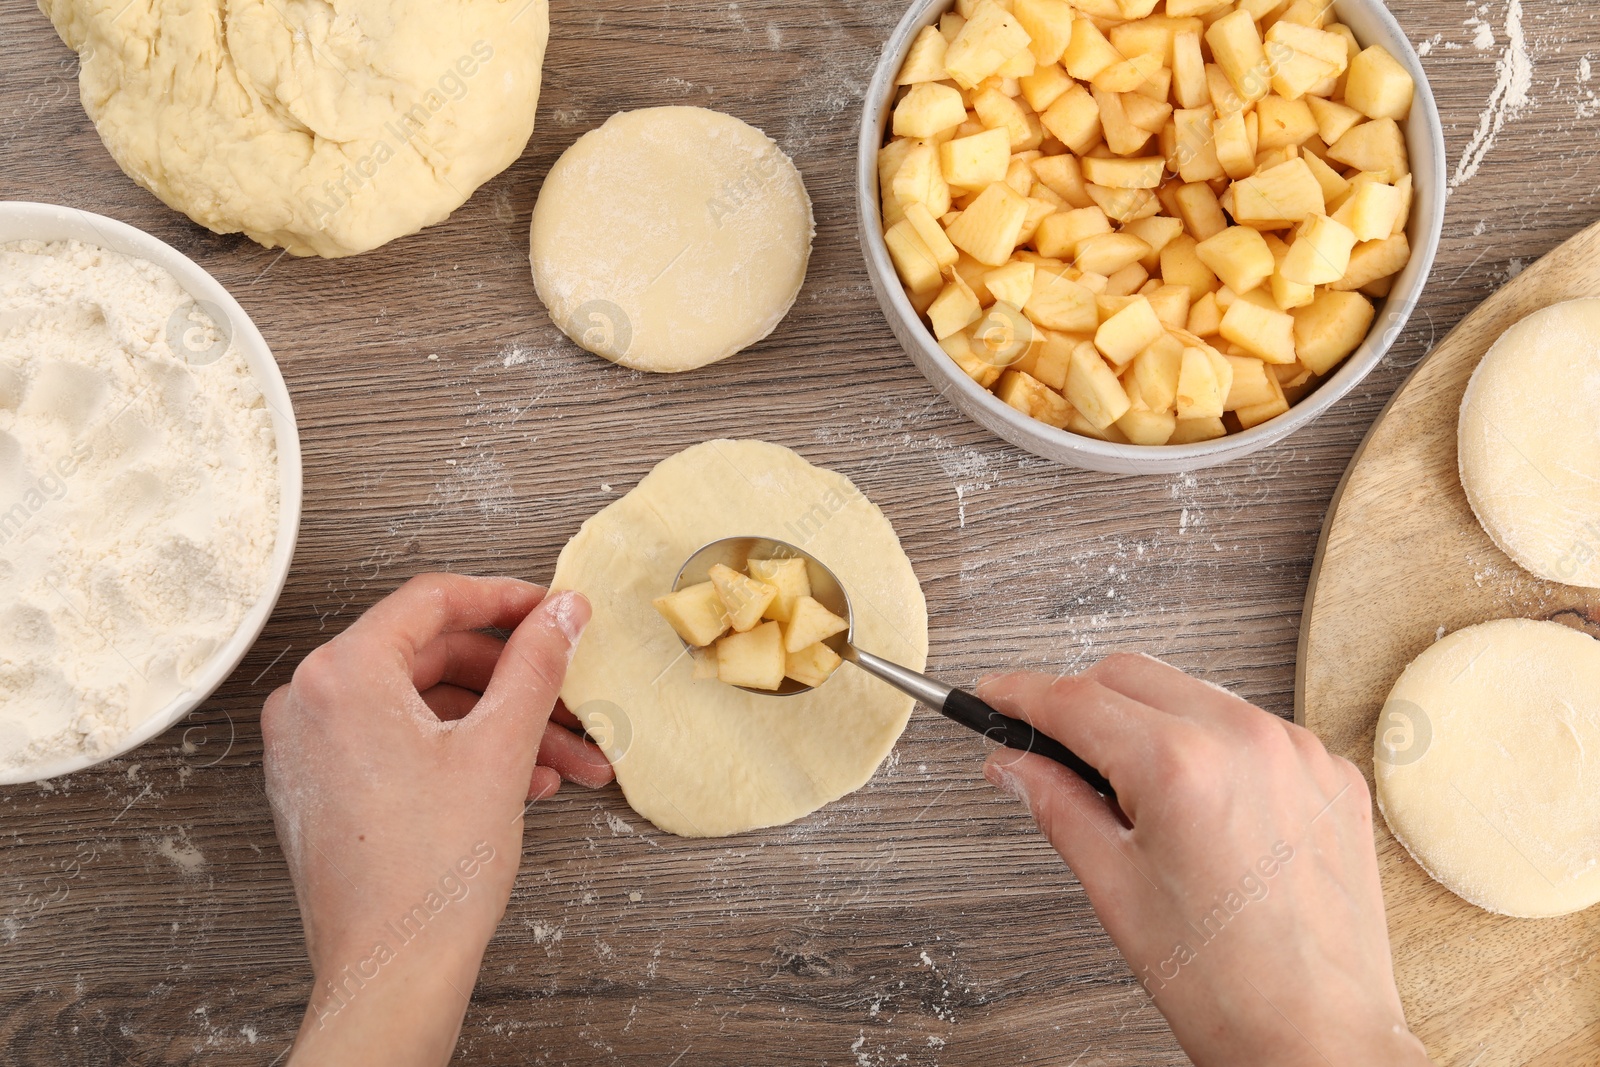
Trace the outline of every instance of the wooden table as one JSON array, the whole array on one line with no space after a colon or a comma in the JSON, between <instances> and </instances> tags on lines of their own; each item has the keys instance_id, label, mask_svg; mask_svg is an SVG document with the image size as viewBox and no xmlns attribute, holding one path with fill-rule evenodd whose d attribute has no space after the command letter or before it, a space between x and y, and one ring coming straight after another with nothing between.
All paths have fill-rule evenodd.
<instances>
[{"instance_id":1,"label":"wooden table","mask_svg":"<svg viewBox=\"0 0 1600 1067\"><path fill-rule=\"evenodd\" d=\"M262 791L258 707L303 656L412 573L434 569L547 578L560 547L586 517L635 483L660 458L713 435L761 435L848 474L893 518L929 595L934 669L960 681L1012 663L1067 669L1119 648L1152 650L1289 715L1300 604L1323 512L1347 461L1385 399L1446 330L1515 271L1597 217L1595 95L1579 76L1600 53L1598 13L1555 0L1522 0L1521 23L1535 67L1531 103L1508 119L1476 175L1454 190L1433 287L1386 365L1317 425L1252 461L1188 477L1134 478L1070 471L1012 449L954 413L898 350L869 291L856 243L850 177L857 111L879 47L901 12L896 3L557 5L537 132L525 156L442 225L352 261L301 261L198 229L120 174L77 104L74 59L27 0L0 0L0 197L58 202L112 215L152 232L198 260L236 294L272 344L293 392L305 448L306 512L295 567L273 621L238 671L192 718L126 758L47 785L0 789L0 1063L270 1063L288 1048L310 984L293 897ZM477 1064L771 1065L1178 1064L1185 1058L1095 920L1078 885L1018 809L979 777L982 742L924 711L868 788L793 826L713 842L672 839L632 814L617 791L563 793L529 822L522 877L468 1013L457 1062ZM564 146L617 110L669 103L715 106L764 127L798 162L817 207L818 235L809 279L792 315L765 344L684 378L632 374L578 351L552 328L529 283L525 233L541 177ZM1475 48L1472 4L1395 0L1394 11L1427 55L1454 167L1491 97L1507 36L1505 3L1490 3L1491 47ZM78 848L91 857L72 878L53 873Z\"/></svg>"}]
</instances>

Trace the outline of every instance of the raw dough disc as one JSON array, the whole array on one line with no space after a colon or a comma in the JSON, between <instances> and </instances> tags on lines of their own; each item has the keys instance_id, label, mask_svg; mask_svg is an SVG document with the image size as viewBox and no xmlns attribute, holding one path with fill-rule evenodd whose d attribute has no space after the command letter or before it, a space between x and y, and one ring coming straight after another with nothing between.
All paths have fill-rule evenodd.
<instances>
[{"instance_id":1,"label":"raw dough disc","mask_svg":"<svg viewBox=\"0 0 1600 1067\"><path fill-rule=\"evenodd\" d=\"M1600 899L1600 642L1558 623L1512 619L1471 626L1432 645L1409 666L1392 690L1378 724L1375 753L1378 804L1396 837L1431 876L1467 901L1494 912L1519 917L1553 916L1581 910Z\"/></svg>"},{"instance_id":2,"label":"raw dough disc","mask_svg":"<svg viewBox=\"0 0 1600 1067\"><path fill-rule=\"evenodd\" d=\"M1475 371L1463 400L1459 429L1460 472L1467 497L1488 535L1519 565L1545 580L1600 589L1600 379L1600 298L1561 303L1533 314L1505 332Z\"/></svg>"},{"instance_id":3,"label":"raw dough disc","mask_svg":"<svg viewBox=\"0 0 1600 1067\"><path fill-rule=\"evenodd\" d=\"M341 0L337 3L290 4L261 0L40 0L63 40L81 55L81 102L116 162L130 177L175 209L217 233L241 232L269 248L281 246L291 254L336 257L360 253L443 220L477 188L519 158L532 132L548 31L548 0Z\"/></svg>"},{"instance_id":4,"label":"raw dough disc","mask_svg":"<svg viewBox=\"0 0 1600 1067\"><path fill-rule=\"evenodd\" d=\"M720 836L790 822L862 786L888 753L907 722L914 701L847 664L817 691L783 698L747 693L711 680L694 681L690 658L650 601L670 589L681 564L702 545L728 536L751 535L779 538L815 554L850 589L860 647L919 670L927 657L927 615L920 585L887 518L842 475L814 467L786 448L758 441L716 441L694 446L660 463L635 489L588 520L560 555L552 588L581 590L592 602L595 613L567 675L561 697L611 758L622 790L633 809L665 831L688 837Z\"/></svg>"},{"instance_id":5,"label":"raw dough disc","mask_svg":"<svg viewBox=\"0 0 1600 1067\"><path fill-rule=\"evenodd\" d=\"M530 240L535 288L557 326L582 347L622 365L646 371L682 372L721 360L770 335L792 305L804 280L814 229L810 200L794 164L765 134L735 118L706 109L679 106L619 113L566 149L545 180L533 213Z\"/></svg>"}]
</instances>

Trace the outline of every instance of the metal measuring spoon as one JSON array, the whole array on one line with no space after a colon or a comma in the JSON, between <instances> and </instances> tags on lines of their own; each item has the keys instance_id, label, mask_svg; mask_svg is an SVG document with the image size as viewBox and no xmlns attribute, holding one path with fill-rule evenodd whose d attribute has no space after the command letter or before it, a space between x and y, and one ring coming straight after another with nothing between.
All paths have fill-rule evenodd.
<instances>
[{"instance_id":1,"label":"metal measuring spoon","mask_svg":"<svg viewBox=\"0 0 1600 1067\"><path fill-rule=\"evenodd\" d=\"M1039 732L1022 720L1005 716L968 692L949 686L855 647L853 614L849 596L833 572L804 550L776 539L757 537L732 537L713 542L696 551L676 574L673 591L708 581L711 568L719 563L742 573L750 559L803 559L807 563L813 598L847 622L846 631L824 642L845 660L957 722L1008 748L1040 754L1069 768L1102 795L1114 799L1115 794L1109 782L1091 766L1060 743ZM737 687L764 696L785 696L808 692L812 688L787 677L777 691Z\"/></svg>"}]
</instances>

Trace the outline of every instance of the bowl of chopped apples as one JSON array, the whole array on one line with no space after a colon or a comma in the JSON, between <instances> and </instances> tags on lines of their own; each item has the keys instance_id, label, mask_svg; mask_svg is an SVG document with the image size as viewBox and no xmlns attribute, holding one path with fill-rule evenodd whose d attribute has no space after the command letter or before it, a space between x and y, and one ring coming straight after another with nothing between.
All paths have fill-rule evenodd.
<instances>
[{"instance_id":1,"label":"bowl of chopped apples","mask_svg":"<svg viewBox=\"0 0 1600 1067\"><path fill-rule=\"evenodd\" d=\"M1445 203L1445 155L1440 118L1421 65L1400 27L1379 0L961 0L917 0L889 40L868 91L860 137L857 182L862 243L875 292L898 339L925 375L969 416L1010 442L1048 459L1112 473L1170 473L1226 463L1276 443L1326 411L1374 368L1399 335L1421 297L1440 239Z\"/></svg>"}]
</instances>

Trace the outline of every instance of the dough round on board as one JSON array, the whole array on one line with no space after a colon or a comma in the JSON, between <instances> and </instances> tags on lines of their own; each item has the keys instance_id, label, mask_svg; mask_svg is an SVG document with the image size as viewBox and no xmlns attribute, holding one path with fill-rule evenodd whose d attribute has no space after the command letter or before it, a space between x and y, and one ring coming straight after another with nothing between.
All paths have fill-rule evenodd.
<instances>
[{"instance_id":1,"label":"dough round on board","mask_svg":"<svg viewBox=\"0 0 1600 1067\"><path fill-rule=\"evenodd\" d=\"M127 174L170 206L217 233L242 232L267 247L282 247L292 254L336 257L360 253L443 220L481 185L520 157L533 129L548 28L548 0L342 0L337 4L286 4L271 0L41 0L62 39L81 56L81 101L115 160Z\"/></svg>"},{"instance_id":2,"label":"dough round on board","mask_svg":"<svg viewBox=\"0 0 1600 1067\"><path fill-rule=\"evenodd\" d=\"M816 691L783 697L747 693L714 680L693 680L692 661L651 600L670 590L679 568L698 548L721 538L746 535L775 537L807 550L835 572L850 592L859 646L920 671L927 653L927 614L921 587L888 519L842 475L815 467L787 448L758 441L716 440L692 447L660 463L637 487L587 521L561 554L551 587L584 592L595 612L566 677L561 697L610 758L629 805L662 830L687 837L714 837L791 822L863 786L903 731L914 701L848 665Z\"/></svg>"},{"instance_id":3,"label":"dough round on board","mask_svg":"<svg viewBox=\"0 0 1600 1067\"><path fill-rule=\"evenodd\" d=\"M1595 780L1600 743L1600 642L1558 623L1513 619L1472 626L1436 642L1407 668L1393 689L1380 717L1374 749L1378 802L1391 830L1428 874L1464 899L1487 910L1516 917L1554 916L1580 910L1600 901L1600 791Z\"/></svg>"},{"instance_id":4,"label":"dough round on board","mask_svg":"<svg viewBox=\"0 0 1600 1067\"><path fill-rule=\"evenodd\" d=\"M1575 586L1600 588L1600 386L1600 299L1584 299L1558 304L1531 315L1507 331L1490 350L1472 376L1463 403L1459 427L1460 474L1468 499L1487 533L1518 565L1543 579Z\"/></svg>"},{"instance_id":5,"label":"dough round on board","mask_svg":"<svg viewBox=\"0 0 1600 1067\"><path fill-rule=\"evenodd\" d=\"M701 108L674 106L618 113L566 149L545 179L531 220L530 247L535 286L554 323L580 346L626 367L657 372L686 372L723 359L770 335L791 307L804 280L814 229L810 200L794 163L766 135L736 118Z\"/></svg>"}]
</instances>

